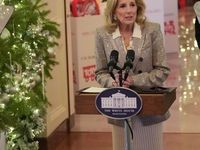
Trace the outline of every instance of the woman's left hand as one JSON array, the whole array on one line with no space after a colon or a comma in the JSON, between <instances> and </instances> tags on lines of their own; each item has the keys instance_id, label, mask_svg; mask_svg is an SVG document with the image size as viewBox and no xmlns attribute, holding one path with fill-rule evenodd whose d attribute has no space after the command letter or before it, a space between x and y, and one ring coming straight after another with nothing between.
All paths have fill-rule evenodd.
<instances>
[{"instance_id":1,"label":"woman's left hand","mask_svg":"<svg viewBox=\"0 0 200 150\"><path fill-rule=\"evenodd\" d=\"M128 76L126 80L127 81L122 80L122 87L127 87L128 89L129 86L133 86L133 81L132 77ZM112 81L113 86L115 87L119 87L120 83L119 85L119 74L115 74L115 80ZM122 74L123 79L124 78L125 72L125 70Z\"/></svg>"}]
</instances>

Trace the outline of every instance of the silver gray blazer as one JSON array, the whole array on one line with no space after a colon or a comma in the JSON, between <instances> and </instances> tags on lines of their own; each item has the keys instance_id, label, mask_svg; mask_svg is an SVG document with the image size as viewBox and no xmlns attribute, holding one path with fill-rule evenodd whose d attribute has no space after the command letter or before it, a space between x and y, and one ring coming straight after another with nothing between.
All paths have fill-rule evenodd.
<instances>
[{"instance_id":1,"label":"silver gray blazer","mask_svg":"<svg viewBox=\"0 0 200 150\"><path fill-rule=\"evenodd\" d=\"M132 48L135 52L135 58L133 62L133 67L130 71L129 74L133 79L134 86L138 87L141 86L150 86L148 87L162 86L164 82L168 76L170 72L170 70L167 64L166 55L164 46L163 37L160 27L159 23L146 22L144 26L141 29L141 34L142 34L141 38L134 37L132 38L133 46ZM122 37L118 37L114 39L111 33L110 35L108 32L107 26L102 26L104 27L97 28L95 32L95 57L96 61L95 78L98 83L103 87L112 87L112 83L113 79L108 72L108 68L107 65L110 59L110 54L112 50L118 50L119 54L117 66L122 68L126 59L126 53L124 49L123 41ZM161 122L171 117L168 111L165 115L159 116L139 116L144 126L145 125L149 125ZM124 121L120 120L108 119L108 122L120 126L124 126ZM114 74L117 73L117 70L114 70Z\"/></svg>"}]
</instances>

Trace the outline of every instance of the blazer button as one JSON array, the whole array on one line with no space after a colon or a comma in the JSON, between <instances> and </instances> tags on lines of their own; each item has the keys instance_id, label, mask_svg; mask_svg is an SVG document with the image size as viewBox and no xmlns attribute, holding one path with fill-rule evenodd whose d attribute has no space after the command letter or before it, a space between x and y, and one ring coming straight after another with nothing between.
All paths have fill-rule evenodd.
<instances>
[{"instance_id":1,"label":"blazer button","mask_svg":"<svg viewBox=\"0 0 200 150\"><path fill-rule=\"evenodd\" d=\"M141 58L140 56L139 61L142 62L143 60L142 56Z\"/></svg>"},{"instance_id":2,"label":"blazer button","mask_svg":"<svg viewBox=\"0 0 200 150\"><path fill-rule=\"evenodd\" d=\"M139 69L138 74L141 74L143 72L140 70Z\"/></svg>"}]
</instances>

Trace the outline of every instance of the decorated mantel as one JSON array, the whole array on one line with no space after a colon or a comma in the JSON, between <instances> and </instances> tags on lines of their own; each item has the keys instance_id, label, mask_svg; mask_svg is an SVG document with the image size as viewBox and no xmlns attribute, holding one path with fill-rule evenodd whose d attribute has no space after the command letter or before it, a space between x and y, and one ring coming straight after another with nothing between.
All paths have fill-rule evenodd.
<instances>
[{"instance_id":1,"label":"decorated mantel","mask_svg":"<svg viewBox=\"0 0 200 150\"><path fill-rule=\"evenodd\" d=\"M47 3L41 3L41 0L0 0L0 19L4 18L4 14L10 13L10 9L1 9L2 6L12 6L14 11L9 21L0 35L0 109L0 137L1 143L5 131L6 143L6 147L8 150L27 149L35 150L39 149L38 142L33 139L45 129L44 118L46 114L46 110L50 105L47 99L45 92L46 78L52 78L52 77L49 71L52 70L52 66L56 65L57 63L54 59L56 55L56 51L55 51L57 44L56 39L60 37L60 33L57 29L58 24L46 18L50 11L44 9Z\"/></svg>"}]
</instances>

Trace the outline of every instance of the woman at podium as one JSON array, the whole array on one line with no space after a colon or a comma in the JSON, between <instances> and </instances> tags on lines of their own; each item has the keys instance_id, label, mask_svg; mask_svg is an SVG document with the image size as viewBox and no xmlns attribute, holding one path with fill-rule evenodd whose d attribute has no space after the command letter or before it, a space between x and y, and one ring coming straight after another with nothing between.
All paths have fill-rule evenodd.
<instances>
[{"instance_id":1,"label":"woman at podium","mask_svg":"<svg viewBox=\"0 0 200 150\"><path fill-rule=\"evenodd\" d=\"M106 25L96 29L95 34L95 57L96 61L95 78L100 85L104 87L119 87L119 75L116 69L113 70L115 80L110 76L109 69L107 65L110 60L110 53L114 50L118 51L118 59L116 65L122 68L126 60L127 51L134 50L135 56L132 69L130 69L127 79L123 83L123 87L133 86L138 87L146 86L151 87L162 86L164 81L165 81L170 73L170 70L167 64L166 55L164 46L163 37L159 24L147 21L147 19L144 14L146 6L143 0L108 0L104 16L105 14ZM132 149L137 150L163 150L162 122L168 119L170 115L168 111L165 115L159 116L135 116L131 118L132 122L133 138L132 143ZM126 145L124 130L124 120L120 120L108 119L108 123L112 124L113 150L124 150ZM126 71L121 74L124 76Z\"/></svg>"}]
</instances>

